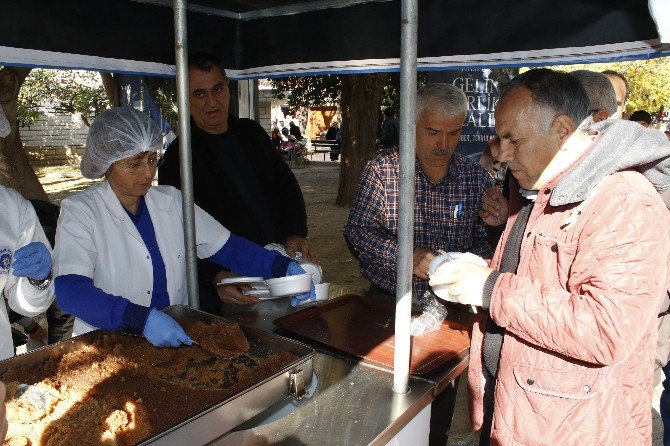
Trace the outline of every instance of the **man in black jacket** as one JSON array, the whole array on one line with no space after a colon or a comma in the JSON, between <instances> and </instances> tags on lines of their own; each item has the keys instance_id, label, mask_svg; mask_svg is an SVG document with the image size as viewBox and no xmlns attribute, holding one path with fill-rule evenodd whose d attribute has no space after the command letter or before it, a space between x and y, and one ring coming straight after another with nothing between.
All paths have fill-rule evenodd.
<instances>
[{"instance_id":1,"label":"man in black jacket","mask_svg":"<svg viewBox=\"0 0 670 446\"><path fill-rule=\"evenodd\" d=\"M300 129L293 121L289 121L289 126L290 130L289 131L290 135L291 135L295 136L296 140L300 141L303 137L301 133Z\"/></svg>"},{"instance_id":2,"label":"man in black jacket","mask_svg":"<svg viewBox=\"0 0 670 446\"><path fill-rule=\"evenodd\" d=\"M334 119L326 133L325 139L331 141L337 141L331 145L331 150L336 153L331 152L330 157L331 161L337 161L339 157L340 149L340 131L338 122Z\"/></svg>"},{"instance_id":3,"label":"man in black jacket","mask_svg":"<svg viewBox=\"0 0 670 446\"><path fill-rule=\"evenodd\" d=\"M305 203L300 188L294 175L279 153L273 148L271 140L262 127L254 121L228 115L229 95L228 80L219 59L209 54L194 54L189 57L189 85L191 124L191 144L194 196L194 202L232 232L262 245L277 243L284 245L286 252L293 257L299 251L309 261L318 262L317 252L306 239L307 231ZM257 297L243 295L244 291L251 290L249 286L216 286L222 280L236 275L204 259L198 263L201 308L206 311L216 311L221 303L250 304L258 301ZM180 188L179 143L176 139L167 149L164 163L159 171L159 183Z\"/></svg>"},{"instance_id":4,"label":"man in black jacket","mask_svg":"<svg viewBox=\"0 0 670 446\"><path fill-rule=\"evenodd\" d=\"M395 148L399 147L399 122L395 117L395 111L390 107L384 111L385 119L381 126L381 134L379 138L376 142L382 149Z\"/></svg>"}]
</instances>

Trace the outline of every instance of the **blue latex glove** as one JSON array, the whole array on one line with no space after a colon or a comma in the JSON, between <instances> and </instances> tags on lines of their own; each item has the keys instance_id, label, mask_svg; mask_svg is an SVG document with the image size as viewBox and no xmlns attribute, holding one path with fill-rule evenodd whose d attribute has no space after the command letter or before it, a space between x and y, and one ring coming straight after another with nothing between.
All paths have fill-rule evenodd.
<instances>
[{"instance_id":1,"label":"blue latex glove","mask_svg":"<svg viewBox=\"0 0 670 446\"><path fill-rule=\"evenodd\" d=\"M18 249L14 252L13 275L19 277L26 277L40 281L45 279L51 271L52 262L50 253L44 244L40 242L32 242Z\"/></svg>"},{"instance_id":2,"label":"blue latex glove","mask_svg":"<svg viewBox=\"0 0 670 446\"><path fill-rule=\"evenodd\" d=\"M153 307L148 316L143 332L143 336L156 347L177 347L181 344L191 345L193 340L186 334L180 325L172 318L168 315L154 308Z\"/></svg>"},{"instance_id":3,"label":"blue latex glove","mask_svg":"<svg viewBox=\"0 0 670 446\"><path fill-rule=\"evenodd\" d=\"M315 287L313 283L312 284L309 292L301 295L291 297L291 306L295 307L302 301L309 299L314 301L316 298L315 291ZM287 269L286 276L306 274L306 271L296 262L290 262Z\"/></svg>"}]
</instances>

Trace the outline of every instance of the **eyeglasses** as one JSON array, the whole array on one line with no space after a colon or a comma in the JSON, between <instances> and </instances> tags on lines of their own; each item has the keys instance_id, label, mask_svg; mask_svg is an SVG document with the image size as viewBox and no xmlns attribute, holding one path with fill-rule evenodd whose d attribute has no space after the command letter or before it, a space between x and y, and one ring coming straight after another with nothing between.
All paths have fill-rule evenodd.
<instances>
[{"instance_id":1,"label":"eyeglasses","mask_svg":"<svg viewBox=\"0 0 670 446\"><path fill-rule=\"evenodd\" d=\"M147 165L150 170L155 169L163 164L164 157L157 154L155 155L150 155L144 162L144 159L140 158L128 163L119 163L118 165L129 173L134 173L144 165Z\"/></svg>"}]
</instances>

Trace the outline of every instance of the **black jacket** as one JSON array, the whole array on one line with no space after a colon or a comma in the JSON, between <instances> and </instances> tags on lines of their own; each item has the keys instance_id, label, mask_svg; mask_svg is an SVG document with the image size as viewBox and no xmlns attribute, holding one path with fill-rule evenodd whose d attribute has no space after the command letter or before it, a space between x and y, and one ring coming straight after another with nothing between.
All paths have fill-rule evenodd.
<instances>
[{"instance_id":1,"label":"black jacket","mask_svg":"<svg viewBox=\"0 0 670 446\"><path fill-rule=\"evenodd\" d=\"M337 140L337 135L340 130L337 128L330 126L326 133L326 140Z\"/></svg>"},{"instance_id":2,"label":"black jacket","mask_svg":"<svg viewBox=\"0 0 670 446\"><path fill-rule=\"evenodd\" d=\"M398 147L399 145L399 121L394 118L390 118L385 120L382 124L381 129L381 135L379 139L380 146L383 148Z\"/></svg>"},{"instance_id":3,"label":"black jacket","mask_svg":"<svg viewBox=\"0 0 670 446\"><path fill-rule=\"evenodd\" d=\"M199 129L191 119L192 144L191 151L192 155L194 202L234 234L244 237L263 246L272 242L284 244L288 236L295 235L307 237L306 211L302 193L295 177L281 155L275 150L269 137L263 128L255 121L230 116L228 120L228 132L233 132L251 164L250 168L256 175L261 190L264 195L263 200L274 223L272 233L268 234L247 203L255 198L249 196L249 189L240 188L224 171L217 159L216 147L210 147L207 133ZM179 155L179 143L177 139L171 143L166 152L164 164L160 167L158 179L160 184L172 185L177 188L181 187ZM200 283L210 285L215 275L221 268L216 265L199 262Z\"/></svg>"}]
</instances>

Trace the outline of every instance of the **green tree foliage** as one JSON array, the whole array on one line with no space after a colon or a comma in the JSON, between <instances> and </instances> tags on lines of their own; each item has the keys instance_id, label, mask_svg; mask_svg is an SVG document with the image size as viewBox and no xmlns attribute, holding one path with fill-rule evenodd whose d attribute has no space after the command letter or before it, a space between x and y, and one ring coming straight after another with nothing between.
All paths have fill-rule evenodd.
<instances>
[{"instance_id":1,"label":"green tree foliage","mask_svg":"<svg viewBox=\"0 0 670 446\"><path fill-rule=\"evenodd\" d=\"M83 119L87 123L87 118L96 116L104 110L110 107L110 103L101 82L99 73L94 71L38 69L33 69L20 90L17 115L20 125L28 125L36 119L45 111L57 113L80 113Z\"/></svg>"},{"instance_id":2,"label":"green tree foliage","mask_svg":"<svg viewBox=\"0 0 670 446\"><path fill-rule=\"evenodd\" d=\"M292 111L299 108L329 105L338 105L342 86L339 76L335 75L316 75L301 77L290 77L278 79L271 79L271 83L275 91L275 96L279 99L287 99L289 107ZM382 94L382 101L380 105L380 119L385 108L391 107L398 111L400 107L400 73L389 73ZM419 72L417 78L418 88L426 83L426 73Z\"/></svg>"},{"instance_id":3,"label":"green tree foliage","mask_svg":"<svg viewBox=\"0 0 670 446\"><path fill-rule=\"evenodd\" d=\"M383 89L382 96L381 111L379 112L383 114L383 110L389 107L393 108L398 115L400 108L400 73L389 73L388 75L387 82ZM417 72L417 87L419 88L427 83L427 74L424 72Z\"/></svg>"},{"instance_id":4,"label":"green tree foliage","mask_svg":"<svg viewBox=\"0 0 670 446\"><path fill-rule=\"evenodd\" d=\"M271 83L275 91L275 96L279 99L287 99L290 109L294 110L305 107L309 107L329 105L338 105L341 87L341 82L339 76L335 75L314 75L316 76L292 77L271 79Z\"/></svg>"},{"instance_id":5,"label":"green tree foliage","mask_svg":"<svg viewBox=\"0 0 670 446\"><path fill-rule=\"evenodd\" d=\"M144 85L149 91L152 98L160 110L162 116L170 125L174 129L178 129L178 112L177 101L176 78L170 77L151 77L145 76L143 79Z\"/></svg>"},{"instance_id":6,"label":"green tree foliage","mask_svg":"<svg viewBox=\"0 0 670 446\"><path fill-rule=\"evenodd\" d=\"M549 67L554 69L563 70L569 72L582 69L601 72L607 70L613 70L625 76L630 86L630 97L625 112L627 116L637 110L644 109L657 116L670 108L670 56L648 60L630 61L622 62L590 64L579 64Z\"/></svg>"}]
</instances>

